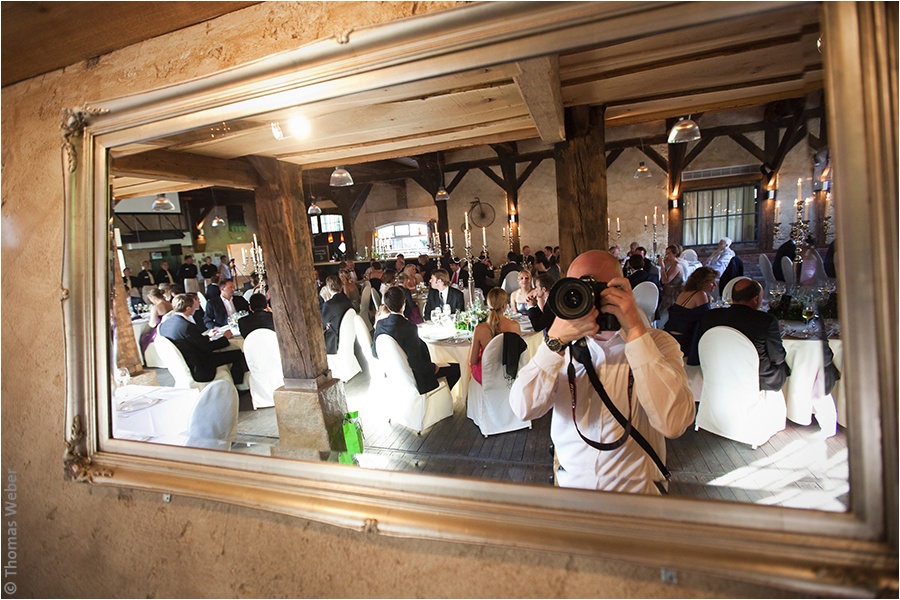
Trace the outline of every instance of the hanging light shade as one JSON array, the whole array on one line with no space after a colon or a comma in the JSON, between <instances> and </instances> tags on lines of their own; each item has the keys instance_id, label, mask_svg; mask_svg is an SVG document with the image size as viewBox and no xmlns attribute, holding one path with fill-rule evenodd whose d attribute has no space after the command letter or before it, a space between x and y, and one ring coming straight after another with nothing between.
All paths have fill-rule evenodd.
<instances>
[{"instance_id":1,"label":"hanging light shade","mask_svg":"<svg viewBox=\"0 0 900 600\"><path fill-rule=\"evenodd\" d=\"M310 205L308 209L308 215L320 215L322 212L321 208L316 204L315 200L313 200Z\"/></svg>"},{"instance_id":2,"label":"hanging light shade","mask_svg":"<svg viewBox=\"0 0 900 600\"><path fill-rule=\"evenodd\" d=\"M335 187L343 187L352 186L354 183L352 177L348 171L342 167L337 167L330 176L330 186Z\"/></svg>"},{"instance_id":3,"label":"hanging light shade","mask_svg":"<svg viewBox=\"0 0 900 600\"><path fill-rule=\"evenodd\" d=\"M441 186L434 197L435 201L447 201L450 199L450 195L447 191L444 186Z\"/></svg>"},{"instance_id":4,"label":"hanging light shade","mask_svg":"<svg viewBox=\"0 0 900 600\"><path fill-rule=\"evenodd\" d=\"M163 194L159 194L154 201L152 205L152 210L160 212L165 211L171 211L175 210L175 208L171 201Z\"/></svg>"},{"instance_id":5,"label":"hanging light shade","mask_svg":"<svg viewBox=\"0 0 900 600\"><path fill-rule=\"evenodd\" d=\"M690 119L681 118L672 128L670 132L667 140L669 144L678 143L684 143L698 140L702 137L698 126L694 121Z\"/></svg>"},{"instance_id":6,"label":"hanging light shade","mask_svg":"<svg viewBox=\"0 0 900 600\"><path fill-rule=\"evenodd\" d=\"M225 225L225 220L220 217L217 214L212 221L211 224L212 227L219 227Z\"/></svg>"},{"instance_id":7,"label":"hanging light shade","mask_svg":"<svg viewBox=\"0 0 900 600\"><path fill-rule=\"evenodd\" d=\"M646 178L653 177L649 169L646 165L644 161L640 161L639 166L636 170L634 174L634 178Z\"/></svg>"}]
</instances>

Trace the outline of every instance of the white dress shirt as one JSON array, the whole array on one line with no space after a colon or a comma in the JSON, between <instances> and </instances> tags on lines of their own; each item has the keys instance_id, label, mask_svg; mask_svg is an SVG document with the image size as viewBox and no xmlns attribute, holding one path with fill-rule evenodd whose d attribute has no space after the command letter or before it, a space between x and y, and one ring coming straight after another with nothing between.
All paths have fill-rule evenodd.
<instances>
[{"instance_id":1,"label":"white dress shirt","mask_svg":"<svg viewBox=\"0 0 900 600\"><path fill-rule=\"evenodd\" d=\"M735 256L735 252L729 247L722 250L716 249L706 262L706 266L707 266L713 269L721 276L731 260Z\"/></svg>"},{"instance_id":2,"label":"white dress shirt","mask_svg":"<svg viewBox=\"0 0 900 600\"><path fill-rule=\"evenodd\" d=\"M587 445L579 436L572 419L571 397L566 372L569 362L569 350L562 357L542 344L533 358L519 373L510 392L509 403L517 417L524 420L538 419L552 408L551 435L561 468L557 475L559 486L633 493L660 494L653 481L663 479L656 465L632 437L616 450L601 452ZM609 341L589 340L588 344L594 365L609 396L623 415L628 416L627 390L629 365L634 375L632 424L654 448L662 460L666 459L664 437L677 438L693 423L695 409L693 396L689 388L678 343L666 332L650 329L648 333L627 344L619 332ZM593 389L582 365L576 362L577 415L580 430L588 439L608 443L620 437L623 430Z\"/></svg>"}]
</instances>

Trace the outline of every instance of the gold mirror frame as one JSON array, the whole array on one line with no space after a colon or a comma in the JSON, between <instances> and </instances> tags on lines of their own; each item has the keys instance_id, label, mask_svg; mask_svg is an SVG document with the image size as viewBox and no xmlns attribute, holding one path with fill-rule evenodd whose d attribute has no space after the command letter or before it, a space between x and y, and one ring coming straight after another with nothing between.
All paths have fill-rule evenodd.
<instances>
[{"instance_id":1,"label":"gold mirror frame","mask_svg":"<svg viewBox=\"0 0 900 600\"><path fill-rule=\"evenodd\" d=\"M194 81L71 111L63 130L68 161L63 292L67 348L66 471L70 479L227 502L374 533L585 554L747 580L823 595L866 595L896 588L897 560L896 304L897 276L894 262L897 238L896 137L883 135L882 124L896 124L896 24L882 22L878 7L828 2L823 8L828 119L833 148L836 197L853 199L836 210L841 280L849 291L842 305L845 335L845 376L850 410L851 512L839 514L676 498L657 498L465 480L153 445L112 439L109 434L107 288L108 148L289 106L593 44L605 36L620 39L756 13L797 3L707 3L695 8L676 3L523 3L479 4L353 32Z\"/></svg>"}]
</instances>

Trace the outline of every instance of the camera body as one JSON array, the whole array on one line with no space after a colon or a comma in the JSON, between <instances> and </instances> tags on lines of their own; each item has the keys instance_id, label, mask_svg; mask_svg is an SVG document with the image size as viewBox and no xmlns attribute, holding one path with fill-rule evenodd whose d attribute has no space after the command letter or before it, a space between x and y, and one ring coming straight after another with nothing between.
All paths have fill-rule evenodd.
<instances>
[{"instance_id":1,"label":"camera body","mask_svg":"<svg viewBox=\"0 0 900 600\"><path fill-rule=\"evenodd\" d=\"M597 322L601 331L616 331L620 329L620 325L615 315L602 312L600 308L601 302L600 294L608 285L604 282L600 282L590 275L586 275L579 278L562 278L551 288L547 305L556 316L564 320L572 320L580 318L588 314L595 306L599 312Z\"/></svg>"}]
</instances>

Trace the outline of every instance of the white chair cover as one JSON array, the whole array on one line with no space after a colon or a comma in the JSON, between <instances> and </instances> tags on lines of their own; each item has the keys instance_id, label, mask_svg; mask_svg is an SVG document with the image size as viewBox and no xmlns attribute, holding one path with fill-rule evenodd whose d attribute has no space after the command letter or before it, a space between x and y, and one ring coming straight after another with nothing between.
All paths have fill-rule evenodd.
<instances>
[{"instance_id":1,"label":"white chair cover","mask_svg":"<svg viewBox=\"0 0 900 600\"><path fill-rule=\"evenodd\" d=\"M366 281L364 284L360 293L360 309L359 314L367 330L371 331L373 327L369 313L372 297L372 291L370 282Z\"/></svg>"},{"instance_id":2,"label":"white chair cover","mask_svg":"<svg viewBox=\"0 0 900 600\"><path fill-rule=\"evenodd\" d=\"M327 355L328 364L334 377L344 382L348 381L361 371L361 367L355 355L354 349L356 338L356 328L355 323L356 311L350 308L345 314L341 321L339 332L339 341L337 353L333 355Z\"/></svg>"},{"instance_id":3,"label":"white chair cover","mask_svg":"<svg viewBox=\"0 0 900 600\"><path fill-rule=\"evenodd\" d=\"M636 285L633 291L636 303L641 309L651 324L654 320L654 316L659 299L659 289L653 282L645 281Z\"/></svg>"},{"instance_id":4,"label":"white chair cover","mask_svg":"<svg viewBox=\"0 0 900 600\"><path fill-rule=\"evenodd\" d=\"M759 256L759 267L763 277L765 292L768 293L772 288L776 280L774 274L771 262L767 255L761 253Z\"/></svg>"},{"instance_id":5,"label":"white chair cover","mask_svg":"<svg viewBox=\"0 0 900 600\"><path fill-rule=\"evenodd\" d=\"M450 390L445 379L440 377L438 388L426 394L419 394L411 368L406 355L393 338L387 335L379 335L375 342L379 361L384 372L384 377L379 380L384 392L380 395L387 404L387 413L392 421L419 432L424 430L441 420L453 416L453 402Z\"/></svg>"},{"instance_id":6,"label":"white chair cover","mask_svg":"<svg viewBox=\"0 0 900 600\"><path fill-rule=\"evenodd\" d=\"M205 294L200 293L202 294L198 294L198 296L201 307L204 311L205 313L207 304L207 299L205 295Z\"/></svg>"},{"instance_id":7,"label":"white chair cover","mask_svg":"<svg viewBox=\"0 0 900 600\"><path fill-rule=\"evenodd\" d=\"M518 283L518 279L519 271L512 271L506 275L502 283L501 287L506 291L508 295L510 294L519 287Z\"/></svg>"},{"instance_id":8,"label":"white chair cover","mask_svg":"<svg viewBox=\"0 0 900 600\"><path fill-rule=\"evenodd\" d=\"M783 393L759 391L759 360L757 352L749 339L734 328L719 326L711 329L704 334L699 343L699 353L703 379L701 397L696 422L696 429L701 428L717 435L750 445L754 448L767 442L771 436L785 428L786 408Z\"/></svg>"},{"instance_id":9,"label":"white chair cover","mask_svg":"<svg viewBox=\"0 0 900 600\"><path fill-rule=\"evenodd\" d=\"M815 285L820 285L827 281L828 277L825 271L823 259L818 251L814 247L811 252L814 262L815 268L814 279Z\"/></svg>"},{"instance_id":10,"label":"white chair cover","mask_svg":"<svg viewBox=\"0 0 900 600\"><path fill-rule=\"evenodd\" d=\"M200 291L199 280L196 278L188 278L184 280L184 291L187 293L199 293Z\"/></svg>"},{"instance_id":11,"label":"white chair cover","mask_svg":"<svg viewBox=\"0 0 900 600\"><path fill-rule=\"evenodd\" d=\"M506 367L502 365L503 342L504 336L501 334L496 336L487 344L482 355L482 375L483 385L472 379L469 384L467 402L467 415L479 428L484 437L492 435L531 427L531 421L522 421L513 413L509 403L509 395L513 380L506 379ZM520 357L518 368L522 369L528 361L526 351Z\"/></svg>"},{"instance_id":12,"label":"white chair cover","mask_svg":"<svg viewBox=\"0 0 900 600\"><path fill-rule=\"evenodd\" d=\"M247 301L249 302L251 296L255 293L255 290L256 289L252 288L247 290L243 293L243 298Z\"/></svg>"},{"instance_id":13,"label":"white chair cover","mask_svg":"<svg viewBox=\"0 0 900 600\"><path fill-rule=\"evenodd\" d=\"M740 280L747 279L751 278L744 276L739 276L732 279L727 282L723 289L722 295L722 299L727 302L730 302L734 285Z\"/></svg>"},{"instance_id":14,"label":"white chair cover","mask_svg":"<svg viewBox=\"0 0 900 600\"><path fill-rule=\"evenodd\" d=\"M249 368L249 385L254 409L274 406L274 391L284 385L284 379L281 358L276 333L269 329L260 328L253 331L245 338L242 348Z\"/></svg>"},{"instance_id":15,"label":"white chair cover","mask_svg":"<svg viewBox=\"0 0 900 600\"><path fill-rule=\"evenodd\" d=\"M380 308L382 304L382 300L380 290L371 289L371 296L373 308L376 312Z\"/></svg>"},{"instance_id":16,"label":"white chair cover","mask_svg":"<svg viewBox=\"0 0 900 600\"><path fill-rule=\"evenodd\" d=\"M789 257L785 256L786 257L782 257L782 271L786 287L789 291L793 287L794 283L794 272L793 261Z\"/></svg>"},{"instance_id":17,"label":"white chair cover","mask_svg":"<svg viewBox=\"0 0 900 600\"><path fill-rule=\"evenodd\" d=\"M372 338L369 329L364 322L360 315L356 315L355 320L356 337L364 357L367 363L370 379L384 376L379 362L374 356L372 352Z\"/></svg>"},{"instance_id":18,"label":"white chair cover","mask_svg":"<svg viewBox=\"0 0 900 600\"><path fill-rule=\"evenodd\" d=\"M195 381L189 368L180 351L172 341L160 334L154 341L157 353L162 363L174 379L174 387L203 389L212 382L199 382ZM213 381L223 380L234 386L231 375L229 365L222 365L217 368Z\"/></svg>"},{"instance_id":19,"label":"white chair cover","mask_svg":"<svg viewBox=\"0 0 900 600\"><path fill-rule=\"evenodd\" d=\"M681 258L685 260L685 280L698 268L703 265L699 261L695 250L691 249L682 251Z\"/></svg>"},{"instance_id":20,"label":"white chair cover","mask_svg":"<svg viewBox=\"0 0 900 600\"><path fill-rule=\"evenodd\" d=\"M228 450L236 437L239 406L238 392L232 384L225 381L220 380L212 382L201 392L194 410L190 417L187 446L223 450Z\"/></svg>"}]
</instances>

